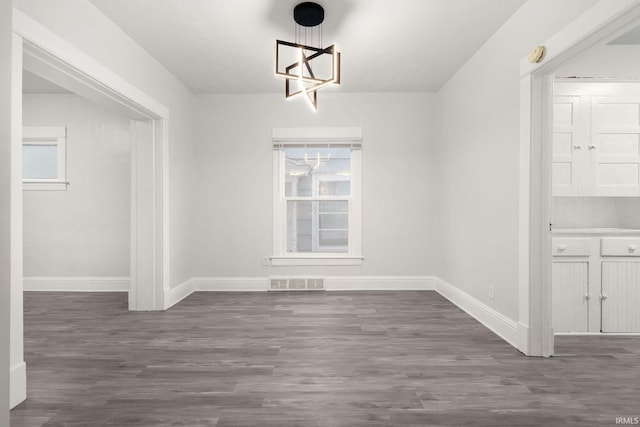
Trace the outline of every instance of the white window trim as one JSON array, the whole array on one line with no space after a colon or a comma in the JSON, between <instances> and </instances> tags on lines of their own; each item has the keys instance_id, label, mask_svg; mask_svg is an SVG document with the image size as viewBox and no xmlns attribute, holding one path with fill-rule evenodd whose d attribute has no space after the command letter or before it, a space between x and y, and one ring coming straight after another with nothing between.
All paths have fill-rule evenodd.
<instances>
[{"instance_id":1,"label":"white window trim","mask_svg":"<svg viewBox=\"0 0 640 427\"><path fill-rule=\"evenodd\" d=\"M57 147L58 161L58 177L54 179L23 179L23 190L46 190L44 191L54 190L63 191L67 189L68 183L66 177L66 127L23 127L22 139L23 143L36 142L43 145L54 145Z\"/></svg>"},{"instance_id":2,"label":"white window trim","mask_svg":"<svg viewBox=\"0 0 640 427\"><path fill-rule=\"evenodd\" d=\"M286 251L286 208L284 202L284 179L282 181L283 153L280 148L290 145L311 144L352 145L356 144L360 147L362 139L362 129L358 127L340 128L273 128L273 254L270 262L274 266L329 266L360 265L363 259L362 252L362 159L361 150L353 150L351 160L351 199L349 215L349 251L345 253L317 253L291 254Z\"/></svg>"}]
</instances>

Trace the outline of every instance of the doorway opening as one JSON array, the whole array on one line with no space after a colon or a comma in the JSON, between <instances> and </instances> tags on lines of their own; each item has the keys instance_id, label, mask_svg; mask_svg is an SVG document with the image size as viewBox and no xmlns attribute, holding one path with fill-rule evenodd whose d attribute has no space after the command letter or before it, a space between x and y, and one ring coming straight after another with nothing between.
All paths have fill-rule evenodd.
<instances>
[{"instance_id":1,"label":"doorway opening","mask_svg":"<svg viewBox=\"0 0 640 427\"><path fill-rule=\"evenodd\" d=\"M572 65L571 59L579 60L584 55L588 55L591 49L597 49L626 34L640 24L640 2L634 1L624 5L601 2L580 17L569 26L549 40L549 56L543 64L528 64L525 58L521 64L521 131L522 166L521 183L524 197L521 201L521 265L522 277L520 291L522 333L519 342L520 347L526 354L546 357L554 355L553 303L552 270L554 257L552 245L554 234L553 205L553 188L562 186L553 185L554 165L556 184L560 176L570 180L574 173L553 163L554 155L563 155L554 151L554 87L562 67ZM585 265L573 270L564 265L565 269L556 273L577 276L585 272ZM621 172L610 169L599 172L609 180ZM567 145L569 137L563 134L556 145ZM566 253L569 249L569 244L558 242ZM562 99L571 105L571 97ZM577 251L585 251L584 247Z\"/></svg>"},{"instance_id":2,"label":"doorway opening","mask_svg":"<svg viewBox=\"0 0 640 427\"><path fill-rule=\"evenodd\" d=\"M640 305L640 63L640 25L612 42L592 47L561 66L556 73L553 91L552 185L552 322L555 335L640 333L640 314L636 308ZM635 32L638 38L629 38ZM624 39L624 44L615 43Z\"/></svg>"},{"instance_id":3,"label":"doorway opening","mask_svg":"<svg viewBox=\"0 0 640 427\"><path fill-rule=\"evenodd\" d=\"M130 119L122 114L100 106L37 75L23 70L23 217L24 291L129 291L130 261L130 244L131 130Z\"/></svg>"},{"instance_id":4,"label":"doorway opening","mask_svg":"<svg viewBox=\"0 0 640 427\"><path fill-rule=\"evenodd\" d=\"M14 9L14 25L12 65L12 112L12 131L11 152L12 160L11 183L11 293L10 404L12 408L26 399L26 365L24 361L23 306L23 233L22 114L23 107L22 86L22 73L24 69L101 106L118 111L130 119L131 139L131 173L129 227L129 310L165 310L164 294L168 285L169 270L168 217L168 130L169 110L165 107L113 73L24 14Z\"/></svg>"}]
</instances>

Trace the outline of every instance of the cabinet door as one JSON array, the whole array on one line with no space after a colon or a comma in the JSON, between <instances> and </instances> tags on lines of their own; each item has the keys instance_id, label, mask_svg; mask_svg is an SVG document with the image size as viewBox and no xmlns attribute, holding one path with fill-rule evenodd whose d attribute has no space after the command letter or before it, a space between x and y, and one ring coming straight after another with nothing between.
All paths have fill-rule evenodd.
<instances>
[{"instance_id":1,"label":"cabinet door","mask_svg":"<svg viewBox=\"0 0 640 427\"><path fill-rule=\"evenodd\" d=\"M552 264L552 303L553 307L552 318L553 327L555 332L588 332L588 315L589 311L587 298L589 283L589 261L568 261L564 262L554 261Z\"/></svg>"},{"instance_id":2,"label":"cabinet door","mask_svg":"<svg viewBox=\"0 0 640 427\"><path fill-rule=\"evenodd\" d=\"M552 166L552 190L554 196L578 196L583 190L580 180L587 172L584 168L588 167L587 158L588 154L585 139L588 135L585 129L585 123L588 119L589 112L585 108L580 96L554 96L553 121Z\"/></svg>"},{"instance_id":3,"label":"cabinet door","mask_svg":"<svg viewBox=\"0 0 640 427\"><path fill-rule=\"evenodd\" d=\"M602 261L602 332L640 332L640 262L608 261Z\"/></svg>"},{"instance_id":4,"label":"cabinet door","mask_svg":"<svg viewBox=\"0 0 640 427\"><path fill-rule=\"evenodd\" d=\"M589 147L592 171L591 176L593 188L596 196L640 196L640 97L592 97L592 124L591 143Z\"/></svg>"}]
</instances>

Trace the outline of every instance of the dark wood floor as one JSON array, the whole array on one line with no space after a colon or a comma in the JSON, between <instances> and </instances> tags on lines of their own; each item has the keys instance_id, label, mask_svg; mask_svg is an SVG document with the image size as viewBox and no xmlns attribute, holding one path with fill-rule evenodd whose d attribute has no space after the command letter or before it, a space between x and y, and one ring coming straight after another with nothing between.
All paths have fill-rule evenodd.
<instances>
[{"instance_id":1,"label":"dark wood floor","mask_svg":"<svg viewBox=\"0 0 640 427\"><path fill-rule=\"evenodd\" d=\"M640 416L640 338L612 337L560 338L556 348L561 356L548 359L526 358L435 292L397 292L319 293L196 293L169 311L160 313L128 313L126 294L27 293L25 297L25 356L28 368L29 399L11 412L11 427L63 426L405 426L468 425L511 426L616 425L616 416Z\"/></svg>"}]
</instances>

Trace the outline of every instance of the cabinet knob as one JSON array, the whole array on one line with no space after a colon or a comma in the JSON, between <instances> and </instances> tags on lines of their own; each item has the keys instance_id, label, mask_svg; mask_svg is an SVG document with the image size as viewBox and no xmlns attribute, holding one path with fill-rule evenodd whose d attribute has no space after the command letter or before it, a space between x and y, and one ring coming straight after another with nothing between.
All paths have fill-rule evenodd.
<instances>
[{"instance_id":1,"label":"cabinet knob","mask_svg":"<svg viewBox=\"0 0 640 427\"><path fill-rule=\"evenodd\" d=\"M594 145L590 145L589 148L591 150L598 148Z\"/></svg>"},{"instance_id":2,"label":"cabinet knob","mask_svg":"<svg viewBox=\"0 0 640 427\"><path fill-rule=\"evenodd\" d=\"M586 300L590 300L591 299L591 295L588 293L587 294L586 293L584 297Z\"/></svg>"},{"instance_id":3,"label":"cabinet knob","mask_svg":"<svg viewBox=\"0 0 640 427\"><path fill-rule=\"evenodd\" d=\"M562 244L561 244L557 246L557 250L560 252L565 251L567 249L566 245Z\"/></svg>"},{"instance_id":4,"label":"cabinet knob","mask_svg":"<svg viewBox=\"0 0 640 427\"><path fill-rule=\"evenodd\" d=\"M603 293L602 295L601 293L600 299L603 300L603 301L607 299L607 295Z\"/></svg>"},{"instance_id":5,"label":"cabinet knob","mask_svg":"<svg viewBox=\"0 0 640 427\"><path fill-rule=\"evenodd\" d=\"M574 145L573 148L577 150L581 149L583 147L580 145Z\"/></svg>"},{"instance_id":6,"label":"cabinet knob","mask_svg":"<svg viewBox=\"0 0 640 427\"><path fill-rule=\"evenodd\" d=\"M632 245L628 245L628 248L629 252L636 252L637 250L637 245L633 244Z\"/></svg>"}]
</instances>

